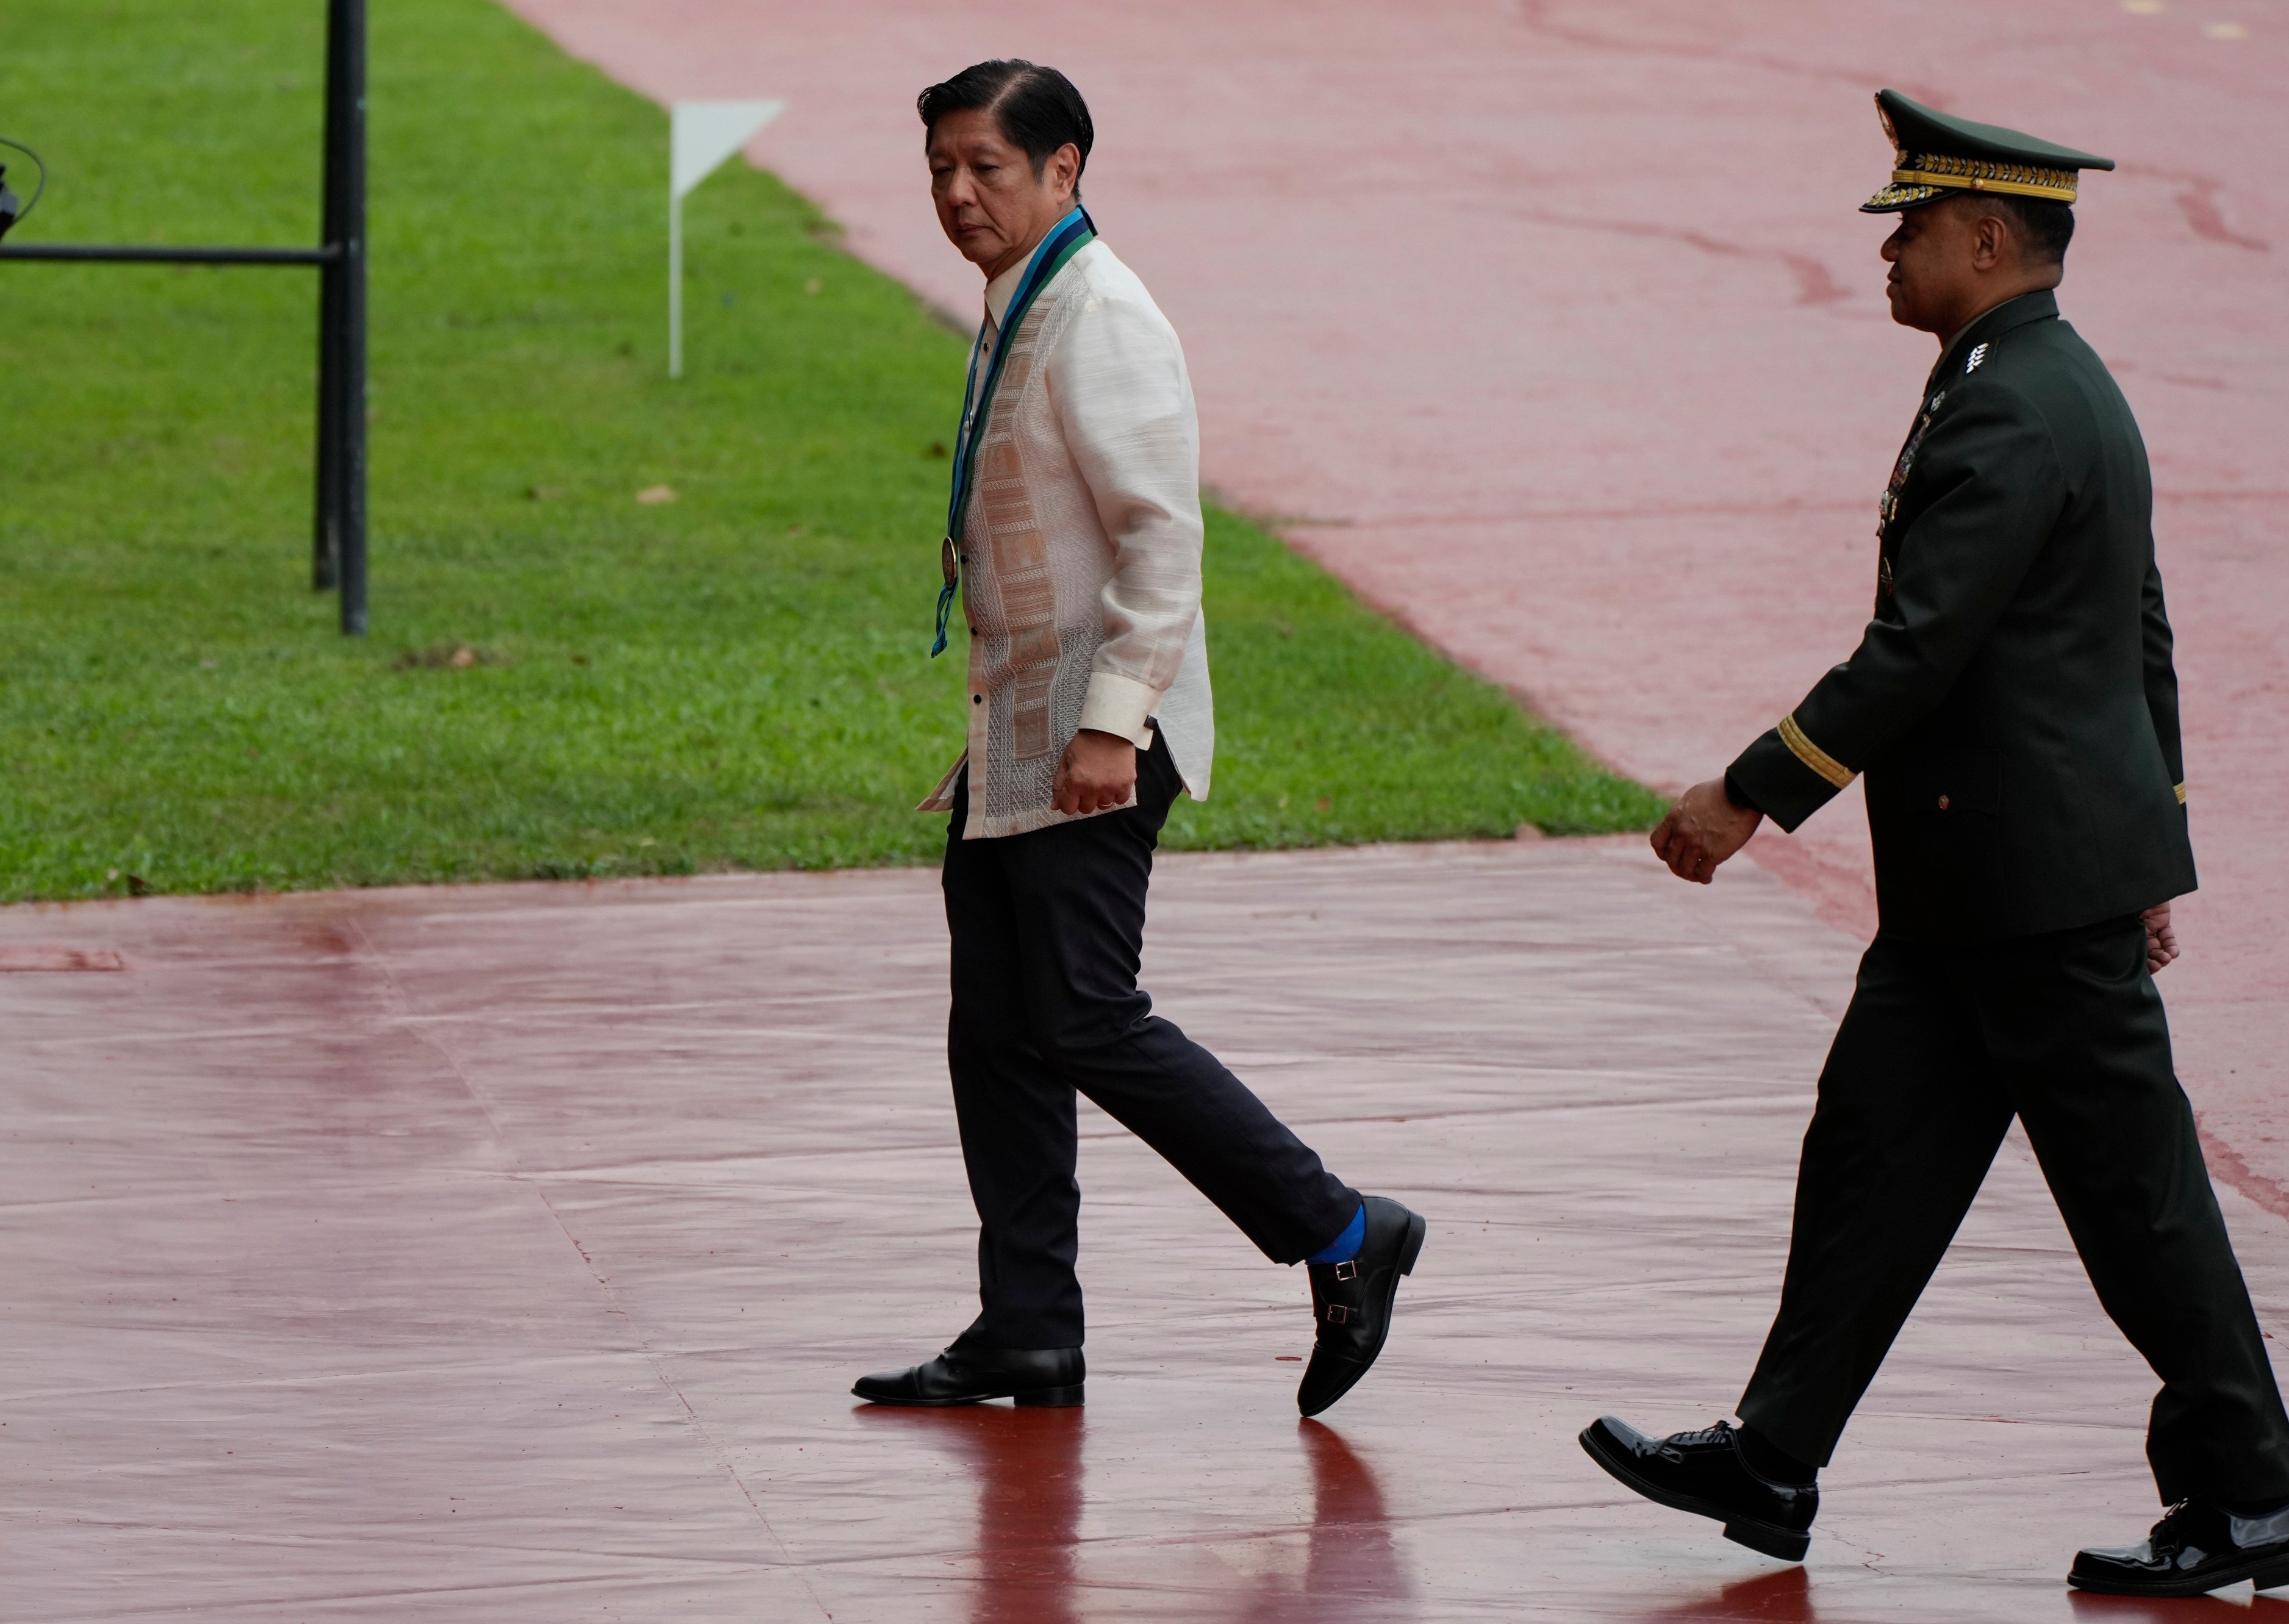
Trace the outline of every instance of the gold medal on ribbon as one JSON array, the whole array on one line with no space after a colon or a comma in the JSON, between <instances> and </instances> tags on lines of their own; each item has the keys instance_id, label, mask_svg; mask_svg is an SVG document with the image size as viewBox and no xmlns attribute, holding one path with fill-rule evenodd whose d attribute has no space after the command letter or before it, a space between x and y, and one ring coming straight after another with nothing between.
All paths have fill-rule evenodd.
<instances>
[{"instance_id":1,"label":"gold medal on ribbon","mask_svg":"<svg viewBox=\"0 0 2289 1624\"><path fill-rule=\"evenodd\" d=\"M950 591L957 585L959 578L959 555L950 536L943 539L941 561L944 585Z\"/></svg>"}]
</instances>

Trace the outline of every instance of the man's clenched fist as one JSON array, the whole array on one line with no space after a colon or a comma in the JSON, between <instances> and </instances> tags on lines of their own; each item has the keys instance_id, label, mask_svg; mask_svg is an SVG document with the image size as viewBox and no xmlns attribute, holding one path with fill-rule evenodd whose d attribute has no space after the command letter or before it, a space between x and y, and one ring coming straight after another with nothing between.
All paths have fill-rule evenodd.
<instances>
[{"instance_id":1,"label":"man's clenched fist","mask_svg":"<svg viewBox=\"0 0 2289 1624\"><path fill-rule=\"evenodd\" d=\"M1056 810L1073 816L1083 816L1121 807L1130 800L1137 777L1137 748L1129 739L1090 729L1079 730L1063 756L1055 781L1053 804Z\"/></svg>"},{"instance_id":2,"label":"man's clenched fist","mask_svg":"<svg viewBox=\"0 0 2289 1624\"><path fill-rule=\"evenodd\" d=\"M2165 902L2143 911L2141 917L2145 927L2147 938L2147 957L2149 974L2157 974L2180 956L2181 951L2172 921L2170 903Z\"/></svg>"},{"instance_id":3,"label":"man's clenched fist","mask_svg":"<svg viewBox=\"0 0 2289 1624\"><path fill-rule=\"evenodd\" d=\"M1650 836L1654 850L1678 877L1709 884L1717 867L1737 852L1753 834L1763 816L1755 809L1735 806L1727 794L1721 779L1696 784L1682 796Z\"/></svg>"}]
</instances>

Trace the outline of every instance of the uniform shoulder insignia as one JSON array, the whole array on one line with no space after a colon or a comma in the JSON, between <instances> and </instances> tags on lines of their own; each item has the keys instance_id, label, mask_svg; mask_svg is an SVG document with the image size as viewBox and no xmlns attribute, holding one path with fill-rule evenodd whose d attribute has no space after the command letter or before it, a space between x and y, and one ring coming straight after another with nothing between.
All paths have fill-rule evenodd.
<instances>
[{"instance_id":1,"label":"uniform shoulder insignia","mask_svg":"<svg viewBox=\"0 0 2289 1624\"><path fill-rule=\"evenodd\" d=\"M1965 369L1966 375L1976 370L1982 363L1990 347L1988 342L1982 342L1974 346L1969 354Z\"/></svg>"}]
</instances>

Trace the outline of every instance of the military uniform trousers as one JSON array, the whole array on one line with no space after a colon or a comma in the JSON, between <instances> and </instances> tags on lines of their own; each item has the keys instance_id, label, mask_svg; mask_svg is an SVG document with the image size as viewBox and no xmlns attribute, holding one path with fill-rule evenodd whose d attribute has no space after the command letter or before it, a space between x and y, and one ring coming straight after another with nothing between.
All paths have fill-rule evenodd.
<instances>
[{"instance_id":1,"label":"military uniform trousers","mask_svg":"<svg viewBox=\"0 0 2289 1624\"><path fill-rule=\"evenodd\" d=\"M1137 982L1149 880L1158 836L1181 784L1165 742L1138 754L1137 805L1012 836L966 840L967 779L953 803L942 880L953 944L949 1064L964 1158L979 1222L980 1315L961 1341L988 1348L1057 1349L1083 1344L1083 1304L1077 1274L1076 1090L1138 1135L1213 1202L1274 1262L1294 1263L1335 1240L1357 1212L1360 1198L1215 1057L1152 1011Z\"/></svg>"},{"instance_id":2,"label":"military uniform trousers","mask_svg":"<svg viewBox=\"0 0 2289 1624\"><path fill-rule=\"evenodd\" d=\"M1739 1412L1744 1421L1801 1460L1825 1465L1856 1405L1953 1237L2015 1114L2022 1125L2102 1307L2162 1381L2149 1419L2148 1456L2165 1504L2195 1494L2237 1501L2289 1497L2289 1423L2202 1156L2190 1106L2174 1075L2164 1006L2145 963L2144 927L2135 916L2070 930L1985 943L1923 944L1879 935L1863 956L1854 992L1820 1079L1816 1108L1804 1142L1783 1302Z\"/></svg>"}]
</instances>

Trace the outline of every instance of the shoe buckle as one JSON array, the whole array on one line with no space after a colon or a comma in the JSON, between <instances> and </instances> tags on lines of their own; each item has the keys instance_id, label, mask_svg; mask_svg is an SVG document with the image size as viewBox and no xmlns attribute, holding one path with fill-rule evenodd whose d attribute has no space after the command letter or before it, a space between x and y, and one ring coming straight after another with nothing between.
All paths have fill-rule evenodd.
<instances>
[{"instance_id":1,"label":"shoe buckle","mask_svg":"<svg viewBox=\"0 0 2289 1624\"><path fill-rule=\"evenodd\" d=\"M1329 1323L1338 1325L1347 1324L1350 1316L1350 1310L1344 1304L1329 1304L1327 1310L1327 1318Z\"/></svg>"},{"instance_id":2,"label":"shoe buckle","mask_svg":"<svg viewBox=\"0 0 2289 1624\"><path fill-rule=\"evenodd\" d=\"M1353 1259L1342 1262L1334 1265L1333 1279L1341 1282L1354 1281L1358 1277L1357 1261Z\"/></svg>"}]
</instances>

